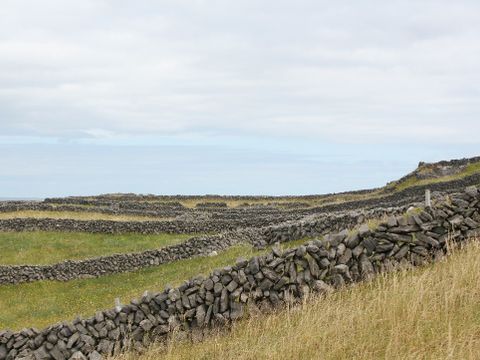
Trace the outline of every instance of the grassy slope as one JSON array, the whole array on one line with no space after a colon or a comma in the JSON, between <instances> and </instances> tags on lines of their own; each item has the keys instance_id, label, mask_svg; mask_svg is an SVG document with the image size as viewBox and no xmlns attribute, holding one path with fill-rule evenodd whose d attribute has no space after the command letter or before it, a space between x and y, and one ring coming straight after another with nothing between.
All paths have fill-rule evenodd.
<instances>
[{"instance_id":1,"label":"grassy slope","mask_svg":"<svg viewBox=\"0 0 480 360\"><path fill-rule=\"evenodd\" d=\"M63 320L73 320L77 315L92 316L97 310L110 308L114 307L114 299L119 296L125 303L141 295L145 290L154 291L161 291L167 284L179 285L181 281L202 273L207 273L216 268L232 263L240 256L249 256L253 253L250 246L238 246L225 251L222 256L198 258L180 261L129 273L111 275L93 279L76 280L67 282L44 281L17 285L0 285L0 329L9 328L18 330L24 327L32 326L41 328Z\"/></svg>"},{"instance_id":2,"label":"grassy slope","mask_svg":"<svg viewBox=\"0 0 480 360\"><path fill-rule=\"evenodd\" d=\"M154 291L162 291L168 283L172 286L180 285L182 281L193 277L199 274L208 274L214 269L233 264L240 257L248 258L254 255L268 251L267 249L260 252L256 251L250 246L244 245L233 247L214 257L203 257L179 261L129 273L110 275L94 279L85 279L66 282L45 281L15 285L0 285L0 329L10 328L18 330L24 327L33 327L41 328L62 320L73 320L77 315L92 316L97 310L110 308L114 307L114 298L119 297L126 303L134 298L142 295L145 290ZM309 239L305 238L286 244L284 248L297 246Z\"/></svg>"},{"instance_id":3,"label":"grassy slope","mask_svg":"<svg viewBox=\"0 0 480 360\"><path fill-rule=\"evenodd\" d=\"M445 261L427 267L381 276L372 281L335 292L323 298L315 298L296 308L269 315L260 315L237 323L230 334L221 333L209 336L203 343L177 342L171 343L166 347L153 347L145 356L129 355L120 356L117 360L190 359L407 359L478 359L480 341L480 245L475 243L451 256Z\"/></svg>"},{"instance_id":4,"label":"grassy slope","mask_svg":"<svg viewBox=\"0 0 480 360\"><path fill-rule=\"evenodd\" d=\"M439 178L427 179L419 180L415 178L411 178L400 183L394 183L393 185L396 191L400 191L413 186L418 186L430 184L435 183L450 181L460 179L464 177L470 176L480 172L480 162L474 163L468 165L465 170L454 175L446 176Z\"/></svg>"},{"instance_id":5,"label":"grassy slope","mask_svg":"<svg viewBox=\"0 0 480 360\"><path fill-rule=\"evenodd\" d=\"M0 232L0 264L49 264L59 262L66 259L81 259L117 253L135 252L162 247L180 242L194 235L191 234L168 234L146 235L133 233L129 234L99 234L59 232Z\"/></svg>"},{"instance_id":6,"label":"grassy slope","mask_svg":"<svg viewBox=\"0 0 480 360\"><path fill-rule=\"evenodd\" d=\"M407 180L400 182L394 182L367 194L357 194L353 193L340 194L336 194L328 196L310 197L306 198L301 196L288 198L282 197L264 200L263 199L253 200L227 200L219 197L199 198L194 198L186 200L179 200L185 207L194 207L197 203L208 202L226 202L229 207L233 207L238 206L244 203L257 204L263 204L273 202L281 203L298 202L303 202L307 203L311 206L318 206L335 203L340 203L350 201L361 200L367 198L378 197L385 196L385 191L393 190L394 192L404 190L410 187L442 182L460 179L480 172L480 162L469 164L463 171L454 175L437 178L419 180L413 177Z\"/></svg>"},{"instance_id":7,"label":"grassy slope","mask_svg":"<svg viewBox=\"0 0 480 360\"><path fill-rule=\"evenodd\" d=\"M26 210L19 211L5 212L0 213L0 219L29 218L43 218L64 219L87 220L102 220L125 221L152 221L167 220L167 218L163 218L150 216L132 215L116 214L107 214L99 212L90 212L68 211L48 211Z\"/></svg>"}]
</instances>

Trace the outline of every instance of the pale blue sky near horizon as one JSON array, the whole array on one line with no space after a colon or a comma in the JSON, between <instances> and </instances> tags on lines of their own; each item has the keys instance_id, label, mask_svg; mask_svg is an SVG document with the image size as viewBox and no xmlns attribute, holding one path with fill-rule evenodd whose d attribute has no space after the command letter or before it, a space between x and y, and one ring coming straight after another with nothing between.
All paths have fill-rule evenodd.
<instances>
[{"instance_id":1,"label":"pale blue sky near horizon","mask_svg":"<svg viewBox=\"0 0 480 360\"><path fill-rule=\"evenodd\" d=\"M166 194L251 194L288 195L336 192L381 186L413 170L418 162L480 156L480 21L480 3L473 1L342 1L295 1L139 0L134 3L126 1L3 0L0 9L0 198L31 198L123 192Z\"/></svg>"}]
</instances>

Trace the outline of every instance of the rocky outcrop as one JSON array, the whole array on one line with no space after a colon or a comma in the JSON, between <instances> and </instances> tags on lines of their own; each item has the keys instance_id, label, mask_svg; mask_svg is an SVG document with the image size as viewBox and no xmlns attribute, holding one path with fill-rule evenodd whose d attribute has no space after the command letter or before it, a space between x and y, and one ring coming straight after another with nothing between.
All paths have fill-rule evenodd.
<instances>
[{"instance_id":1,"label":"rocky outcrop","mask_svg":"<svg viewBox=\"0 0 480 360\"><path fill-rule=\"evenodd\" d=\"M345 230L328 236L323 240L315 240L295 248L283 251L276 247L267 255L237 261L235 265L216 270L206 277L197 276L177 288L166 288L163 292L154 294L146 293L140 299L114 309L99 312L89 319L80 319L51 326L43 330L25 329L19 332L4 331L0 333L0 360L11 359L62 359L80 358L99 359L103 356L119 352L126 348L141 351L150 340L161 340L173 332L190 333L213 326L222 326L245 316L248 308L274 307L300 299L310 292L323 292L351 283L368 279L376 274L406 266L419 265L443 257L447 250L449 242L460 243L476 235L480 225L480 197L476 188L470 188L433 207L413 213L390 217L373 229L364 224L355 233Z\"/></svg>"}]
</instances>

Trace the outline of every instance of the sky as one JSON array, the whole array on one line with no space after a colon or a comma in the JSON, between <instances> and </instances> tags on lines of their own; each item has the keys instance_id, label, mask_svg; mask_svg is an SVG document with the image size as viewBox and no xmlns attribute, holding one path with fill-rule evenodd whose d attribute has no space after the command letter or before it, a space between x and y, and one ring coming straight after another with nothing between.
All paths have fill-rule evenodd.
<instances>
[{"instance_id":1,"label":"sky","mask_svg":"<svg viewBox=\"0 0 480 360\"><path fill-rule=\"evenodd\" d=\"M124 192L164 194L316 194L381 186L413 170L420 161L434 161L480 155L480 29L478 1L378 1L188 0L161 1L85 0L0 0L0 197L41 197Z\"/></svg>"}]
</instances>

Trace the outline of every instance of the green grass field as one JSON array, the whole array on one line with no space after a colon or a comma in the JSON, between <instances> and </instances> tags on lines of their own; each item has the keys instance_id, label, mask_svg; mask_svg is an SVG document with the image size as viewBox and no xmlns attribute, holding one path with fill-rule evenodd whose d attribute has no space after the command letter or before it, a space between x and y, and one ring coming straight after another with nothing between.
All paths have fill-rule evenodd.
<instances>
[{"instance_id":1,"label":"green grass field","mask_svg":"<svg viewBox=\"0 0 480 360\"><path fill-rule=\"evenodd\" d=\"M116 297L120 297L125 303L129 303L133 298L141 296L145 290L154 291L162 291L167 284L178 285L183 281L199 274L207 274L213 269L234 263L238 257L249 257L253 255L254 251L250 245L232 247L217 257L203 257L180 261L129 273L110 275L94 279L85 279L66 282L45 281L15 285L0 285L0 329L8 328L18 330L24 327L34 327L41 328L63 320L72 320L77 316L92 316L98 310L112 308Z\"/></svg>"},{"instance_id":2,"label":"green grass field","mask_svg":"<svg viewBox=\"0 0 480 360\"><path fill-rule=\"evenodd\" d=\"M249 245L239 245L231 248L214 257L201 257L170 263L133 272L104 276L99 278L75 280L66 282L44 281L14 285L0 285L0 329L8 328L18 330L24 327L34 327L41 328L65 320L72 320L79 315L86 317L91 316L98 310L112 308L116 297L127 303L134 298L141 296L145 290L152 291L162 291L167 284L174 286L179 285L184 281L200 274L208 275L214 269L234 264L239 257L248 258L270 250L256 251ZM284 249L296 246L310 239L306 238L283 244Z\"/></svg>"},{"instance_id":3,"label":"green grass field","mask_svg":"<svg viewBox=\"0 0 480 360\"><path fill-rule=\"evenodd\" d=\"M21 264L52 264L68 259L76 260L118 253L135 252L163 247L181 242L193 236L193 234L160 234L156 235L128 234L100 234L60 232L0 232L0 264L16 265Z\"/></svg>"}]
</instances>

